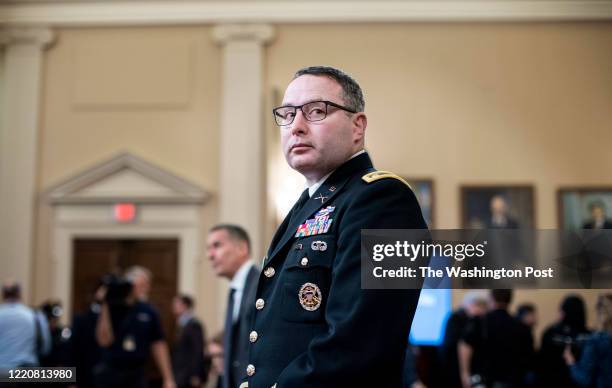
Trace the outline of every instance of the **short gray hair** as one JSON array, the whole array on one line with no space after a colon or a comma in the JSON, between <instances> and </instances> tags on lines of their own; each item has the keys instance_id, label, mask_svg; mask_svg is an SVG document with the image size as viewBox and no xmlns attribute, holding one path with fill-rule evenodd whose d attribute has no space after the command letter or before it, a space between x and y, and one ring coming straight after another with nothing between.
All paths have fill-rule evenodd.
<instances>
[{"instance_id":1,"label":"short gray hair","mask_svg":"<svg viewBox=\"0 0 612 388\"><path fill-rule=\"evenodd\" d=\"M153 275L151 271L147 268L142 266L136 265L135 265L126 269L125 273L125 277L132 281L138 276L142 276L146 277L149 282L151 282L153 278Z\"/></svg>"},{"instance_id":2,"label":"short gray hair","mask_svg":"<svg viewBox=\"0 0 612 388\"><path fill-rule=\"evenodd\" d=\"M304 75L326 76L334 80L342 87L344 104L357 112L363 112L365 108L365 102L362 90L359 85L351 76L340 70L332 67L324 66L310 66L298 70L294 75L293 80Z\"/></svg>"}]
</instances>

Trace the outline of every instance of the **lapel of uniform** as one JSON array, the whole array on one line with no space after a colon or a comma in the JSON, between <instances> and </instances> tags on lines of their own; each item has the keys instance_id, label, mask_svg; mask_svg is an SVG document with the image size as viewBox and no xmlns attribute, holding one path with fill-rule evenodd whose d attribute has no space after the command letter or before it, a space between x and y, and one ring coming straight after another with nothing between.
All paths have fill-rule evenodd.
<instances>
[{"instance_id":1,"label":"lapel of uniform","mask_svg":"<svg viewBox=\"0 0 612 388\"><path fill-rule=\"evenodd\" d=\"M288 242L292 241L299 225L321 208L328 203L340 192L342 188L355 172L365 170L372 167L372 163L367 153L363 153L346 162L335 171L319 188L310 198L298 213L291 224L289 224L292 211L288 214L274 236L267 259L264 264L270 262ZM282 230L284 232L280 238L279 236ZM274 244L277 240L278 244Z\"/></svg>"},{"instance_id":2,"label":"lapel of uniform","mask_svg":"<svg viewBox=\"0 0 612 388\"><path fill-rule=\"evenodd\" d=\"M290 212L286 216L281 224L277 229L271 243L266 256L264 259L263 264L265 264L268 258L272 256L272 252L275 252L278 245L279 240L287 233L288 229L288 224L292 217L294 211L293 207ZM294 207L298 204L296 203Z\"/></svg>"}]
</instances>

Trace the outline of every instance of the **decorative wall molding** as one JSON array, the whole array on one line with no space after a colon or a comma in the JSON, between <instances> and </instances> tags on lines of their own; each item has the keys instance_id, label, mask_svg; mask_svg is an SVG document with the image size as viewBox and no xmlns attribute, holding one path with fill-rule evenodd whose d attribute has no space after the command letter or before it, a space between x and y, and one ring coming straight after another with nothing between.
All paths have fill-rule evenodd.
<instances>
[{"instance_id":1,"label":"decorative wall molding","mask_svg":"<svg viewBox=\"0 0 612 388\"><path fill-rule=\"evenodd\" d=\"M131 201L139 203L158 204L202 204L210 197L208 192L178 176L129 153L123 153L76 174L46 190L43 195L46 201L52 205L65 204L81 204L85 203L96 204L114 203L124 201ZM126 193L123 187L128 188Z\"/></svg>"},{"instance_id":2,"label":"decorative wall molding","mask_svg":"<svg viewBox=\"0 0 612 388\"><path fill-rule=\"evenodd\" d=\"M265 44L272 40L275 34L274 29L271 25L265 24L223 24L214 27L212 31L213 38L217 43L222 45L230 41L254 41Z\"/></svg>"},{"instance_id":3,"label":"decorative wall molding","mask_svg":"<svg viewBox=\"0 0 612 388\"><path fill-rule=\"evenodd\" d=\"M175 238L179 241L178 272L178 292L196 295L198 285L202 280L199 276L198 266L202 259L202 227L200 219L200 205L173 204L159 205L143 204L139 209L138 223L121 225L113 221L110 212L96 204L58 204L53 209L53 215L50 227L51 244L49 252L44 255L50 259L49 273L45 275L51 279L49 296L63 301L66 315L71 317L73 260L74 256L73 245L75 239L80 238L111 239L142 239Z\"/></svg>"},{"instance_id":4,"label":"decorative wall molding","mask_svg":"<svg viewBox=\"0 0 612 388\"><path fill-rule=\"evenodd\" d=\"M67 316L71 314L70 308L72 304L73 243L76 238L93 238L116 239L134 238L139 239L176 238L179 242L178 271L178 291L195 295L200 281L198 267L202 257L202 231L201 208L208 195L203 189L165 170L129 153L123 153L85 170L50 188L43 198L53 206L50 228L51 244L48 256L50 260L50 296L63 300ZM120 224L114 220L112 210L108 203L118 201L137 202L138 215L135 221L127 224Z\"/></svg>"},{"instance_id":5,"label":"decorative wall molding","mask_svg":"<svg viewBox=\"0 0 612 388\"><path fill-rule=\"evenodd\" d=\"M9 27L0 30L0 45L21 44L34 44L40 46L41 49L53 43L55 36L52 30L47 28L35 28L13 27Z\"/></svg>"},{"instance_id":6,"label":"decorative wall molding","mask_svg":"<svg viewBox=\"0 0 612 388\"><path fill-rule=\"evenodd\" d=\"M284 1L213 1L191 0L180 1L172 0L144 1L131 0L121 1L82 1L59 0L51 2L32 2L5 4L0 6L0 25L98 26L141 25L176 25L214 23L291 23L352 22L460 21L563 21L612 20L612 0L538 0L426 0L344 1L340 0L326 1Z\"/></svg>"}]
</instances>

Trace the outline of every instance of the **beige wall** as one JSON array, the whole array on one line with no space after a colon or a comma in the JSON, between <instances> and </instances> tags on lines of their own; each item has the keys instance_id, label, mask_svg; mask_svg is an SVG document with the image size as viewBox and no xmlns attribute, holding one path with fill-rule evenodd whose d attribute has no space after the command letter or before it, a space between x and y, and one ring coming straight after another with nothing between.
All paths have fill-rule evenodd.
<instances>
[{"instance_id":1,"label":"beige wall","mask_svg":"<svg viewBox=\"0 0 612 388\"><path fill-rule=\"evenodd\" d=\"M612 151L612 49L612 23L550 23L444 24L438 23L339 25L286 25L279 27L277 40L267 52L269 90L283 90L295 70L306 65L325 64L339 67L354 75L364 89L369 120L366 145L379 169L390 170L406 176L432 178L435 183L435 225L439 228L460 228L459 187L463 184L532 184L535 189L536 224L540 228L557 228L556 190L562 185L612 185ZM556 318L559 304L566 291L517 291L516 303L528 301L538 304L541 319L540 329ZM589 305L593 306L597 291L582 291ZM461 300L462 292L455 292L455 305Z\"/></svg>"},{"instance_id":2,"label":"beige wall","mask_svg":"<svg viewBox=\"0 0 612 388\"><path fill-rule=\"evenodd\" d=\"M5 73L4 67L4 63L5 59L4 49L0 49L0 106L4 106L5 101L3 100L7 97L5 97L5 86L4 71ZM0 116L0 123L4 122L4 118ZM0 127L0 134L2 130ZM0 110L1 113L3 111L1 110Z\"/></svg>"},{"instance_id":3,"label":"beige wall","mask_svg":"<svg viewBox=\"0 0 612 388\"><path fill-rule=\"evenodd\" d=\"M6 97L5 95L6 93L5 88L6 80L4 79L5 75L5 56L4 49L0 49L0 107L4 107ZM3 125L5 118L3 117L4 113L4 109L0 109L0 138L6 136L3 131L4 130Z\"/></svg>"},{"instance_id":4,"label":"beige wall","mask_svg":"<svg viewBox=\"0 0 612 388\"><path fill-rule=\"evenodd\" d=\"M200 186L211 193L213 197L202 208L202 228L204 232L217 221L218 163L220 92L220 49L212 41L210 27L169 27L161 28L57 29L57 42L46 54L45 61L40 142L38 188L40 192L80 171L122 152L130 152ZM41 200L39 207L34 281L36 302L44 299L51 288L49 275L53 260L50 248L50 208ZM208 326L217 329L218 281L212 273L203 251L197 270L201 281L198 285L198 313L206 318Z\"/></svg>"},{"instance_id":5,"label":"beige wall","mask_svg":"<svg viewBox=\"0 0 612 388\"><path fill-rule=\"evenodd\" d=\"M67 29L58 31L57 43L46 55L43 114L41 140L39 188L44 188L73 173L121 151L132 152L204 187L214 191L217 184L217 161L220 57L219 48L212 43L210 28Z\"/></svg>"}]
</instances>

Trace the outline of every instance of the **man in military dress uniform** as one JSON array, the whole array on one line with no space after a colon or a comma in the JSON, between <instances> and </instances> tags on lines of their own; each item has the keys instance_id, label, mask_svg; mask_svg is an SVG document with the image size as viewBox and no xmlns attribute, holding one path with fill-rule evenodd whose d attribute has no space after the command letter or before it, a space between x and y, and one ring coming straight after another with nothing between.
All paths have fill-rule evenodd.
<instances>
[{"instance_id":1,"label":"man in military dress uniform","mask_svg":"<svg viewBox=\"0 0 612 388\"><path fill-rule=\"evenodd\" d=\"M326 67L311 67L299 70L285 92L282 106L273 110L276 122L280 128L283 151L289 165L306 177L308 187L277 230L264 260L256 296L255 310L250 337L249 362L246 370L248 378L240 387L263 388L283 388L400 387L406 343L419 296L421 290L365 290L361 288L360 251L361 229L421 229L426 227L415 195L402 179L391 173L374 170L370 158L364 148L364 138L367 121L361 89L353 79L337 69Z\"/></svg>"}]
</instances>

